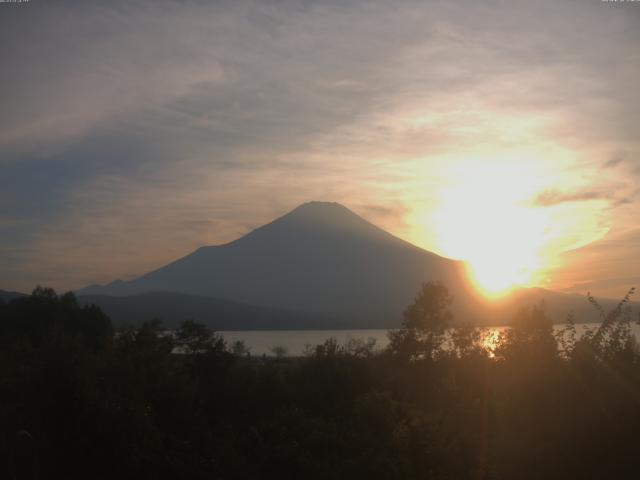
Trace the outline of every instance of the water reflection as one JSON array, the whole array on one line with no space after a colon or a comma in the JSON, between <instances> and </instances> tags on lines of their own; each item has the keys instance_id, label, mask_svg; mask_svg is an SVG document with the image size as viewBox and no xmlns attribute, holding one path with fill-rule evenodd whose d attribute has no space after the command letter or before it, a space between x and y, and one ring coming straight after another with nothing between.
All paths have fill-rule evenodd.
<instances>
[{"instance_id":1,"label":"water reflection","mask_svg":"<svg viewBox=\"0 0 640 480\"><path fill-rule=\"evenodd\" d=\"M274 347L283 347L286 356L302 356L309 347L321 344L332 337L341 345L346 345L349 341L359 340L364 342L375 340L375 350L380 351L389 345L388 330L382 329L367 329L365 330L298 330L276 331L227 331L219 332L225 339L228 345L242 339L252 355L273 355ZM497 327L485 327L480 329L479 340L480 344L488 353L490 357L494 357L496 350L509 327L501 326ZM576 332L578 337L589 329L597 328L598 324L591 323L576 325ZM634 323L631 327L637 338L640 338L640 327ZM564 325L554 325L554 333L557 334L563 330Z\"/></svg>"},{"instance_id":2,"label":"water reflection","mask_svg":"<svg viewBox=\"0 0 640 480\"><path fill-rule=\"evenodd\" d=\"M481 335L481 344L484 350L486 350L490 358L494 358L496 350L502 340L504 331L508 327L492 327L483 329Z\"/></svg>"}]
</instances>

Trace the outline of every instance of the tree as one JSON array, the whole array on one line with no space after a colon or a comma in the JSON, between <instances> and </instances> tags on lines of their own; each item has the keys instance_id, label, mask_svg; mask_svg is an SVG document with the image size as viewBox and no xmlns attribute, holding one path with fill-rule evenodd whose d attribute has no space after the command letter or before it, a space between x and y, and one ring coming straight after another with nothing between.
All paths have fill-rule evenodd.
<instances>
[{"instance_id":1,"label":"tree","mask_svg":"<svg viewBox=\"0 0 640 480\"><path fill-rule=\"evenodd\" d=\"M176 339L178 344L184 351L184 353L192 354L196 354L216 352L225 350L224 340L205 325L191 320L185 320L180 326L176 333Z\"/></svg>"},{"instance_id":2,"label":"tree","mask_svg":"<svg viewBox=\"0 0 640 480\"><path fill-rule=\"evenodd\" d=\"M453 299L445 285L439 282L428 282L422 284L421 288L413 303L404 311L401 329L390 332L390 343L389 348L392 353L404 355L413 360L421 358L434 358L441 349L445 332L453 318L450 309Z\"/></svg>"},{"instance_id":3,"label":"tree","mask_svg":"<svg viewBox=\"0 0 640 480\"><path fill-rule=\"evenodd\" d=\"M524 308L519 310L512 321L511 328L504 333L496 352L498 358L509 359L515 361L524 359L538 363L549 360L555 360L558 356L558 344L553 332L553 324L546 314L544 303Z\"/></svg>"},{"instance_id":4,"label":"tree","mask_svg":"<svg viewBox=\"0 0 640 480\"><path fill-rule=\"evenodd\" d=\"M276 358L280 359L284 358L287 354L288 353L288 349L284 346L280 345L276 345L272 347L271 346L270 350Z\"/></svg>"},{"instance_id":5,"label":"tree","mask_svg":"<svg viewBox=\"0 0 640 480\"><path fill-rule=\"evenodd\" d=\"M244 340L237 340L232 343L231 347L231 351L235 356L239 357L250 356L250 348L246 344Z\"/></svg>"}]
</instances>

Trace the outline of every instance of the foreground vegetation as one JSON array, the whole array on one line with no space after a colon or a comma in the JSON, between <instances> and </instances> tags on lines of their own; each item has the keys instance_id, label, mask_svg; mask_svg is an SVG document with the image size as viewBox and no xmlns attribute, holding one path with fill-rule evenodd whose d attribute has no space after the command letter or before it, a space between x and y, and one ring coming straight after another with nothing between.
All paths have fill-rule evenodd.
<instances>
[{"instance_id":1,"label":"foreground vegetation","mask_svg":"<svg viewBox=\"0 0 640 480\"><path fill-rule=\"evenodd\" d=\"M331 340L314 348L305 358L249 358L240 344L230 348L208 328L187 320L173 336L165 335L158 321L114 332L110 320L96 307L80 307L71 293L59 296L49 289L37 288L32 295L0 306L0 477L30 478L241 479L568 479L637 478L640 473L640 353L631 332L628 295L613 312L604 314L601 327L578 338L571 321L557 338L541 306L522 311L493 350L482 347L480 330L467 325L451 328L450 297L442 284L425 284L405 313L402 328L392 333L389 348L376 354L371 345L355 342L343 347Z\"/></svg>"}]
</instances>

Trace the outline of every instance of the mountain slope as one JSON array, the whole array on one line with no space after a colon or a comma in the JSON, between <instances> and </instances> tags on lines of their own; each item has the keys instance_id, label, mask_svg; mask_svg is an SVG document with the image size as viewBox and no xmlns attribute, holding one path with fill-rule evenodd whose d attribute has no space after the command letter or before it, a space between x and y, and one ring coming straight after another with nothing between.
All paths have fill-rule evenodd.
<instances>
[{"instance_id":1,"label":"mountain slope","mask_svg":"<svg viewBox=\"0 0 640 480\"><path fill-rule=\"evenodd\" d=\"M117 281L105 286L92 286L80 291L80 295L102 295L94 303L107 307L128 305L130 311L138 311L142 301L160 298L144 296L134 300L111 300L106 296L127 296L158 292L195 296L173 298L179 310L162 301L175 317L190 318L189 298L203 307L203 297L238 303L237 314L213 304L199 310L201 317L225 323L226 328L235 321L247 326L246 309L255 307L261 328L284 328L270 314L280 310L290 328L308 328L312 324L329 328L370 328L398 326L404 309L412 302L422 282L433 280L444 282L454 296L454 315L457 320L495 325L508 323L519 308L544 301L550 316L556 322L564 321L569 312L575 313L577 322L599 321L598 314L584 297L563 294L537 288L519 290L498 302L490 302L478 295L468 282L462 262L447 259L412 245L371 224L346 208L336 203L312 202L300 206L289 213L226 245L203 247L180 259L131 281ZM603 300L602 304L607 310L615 305L615 301ZM156 311L157 307L150 303L145 311ZM314 319L305 324L304 318Z\"/></svg>"},{"instance_id":2,"label":"mountain slope","mask_svg":"<svg viewBox=\"0 0 640 480\"><path fill-rule=\"evenodd\" d=\"M0 290L0 300L5 301L3 302L8 302L14 299L19 298L26 296L26 294L18 292L12 291L10 291Z\"/></svg>"},{"instance_id":3,"label":"mountain slope","mask_svg":"<svg viewBox=\"0 0 640 480\"><path fill-rule=\"evenodd\" d=\"M259 307L221 299L168 292L153 292L128 296L82 295L77 298L82 305L98 305L112 320L117 325L138 325L145 321L156 319L162 319L164 327L175 328L184 320L191 319L207 325L214 330L255 330L318 329L335 327L331 319L305 313L267 307Z\"/></svg>"},{"instance_id":4,"label":"mountain slope","mask_svg":"<svg viewBox=\"0 0 640 480\"><path fill-rule=\"evenodd\" d=\"M602 320L599 313L588 300L586 295L560 293L541 288L522 288L516 290L499 301L495 302L485 302L474 306L475 311L468 311L469 318L477 320L481 323L496 325L509 324L519 309L534 305L544 304L545 311L548 317L556 323L564 323L570 313L576 323L588 323L593 322L597 323ZM597 301L606 313L616 308L620 299L597 298ZM629 302L628 306L631 310L633 315L637 315L639 305L638 302Z\"/></svg>"},{"instance_id":5,"label":"mountain slope","mask_svg":"<svg viewBox=\"0 0 640 480\"><path fill-rule=\"evenodd\" d=\"M300 206L291 212L229 244L201 248L180 259L130 282L116 282L104 287L88 287L79 294L128 295L157 291L166 291L225 299L249 304L310 312L344 320L350 326L383 326L396 325L404 308L411 302L421 283L428 280L444 281L454 293L461 294L466 289L461 263L430 253L404 241L371 224L341 205L333 203L311 202Z\"/></svg>"}]
</instances>

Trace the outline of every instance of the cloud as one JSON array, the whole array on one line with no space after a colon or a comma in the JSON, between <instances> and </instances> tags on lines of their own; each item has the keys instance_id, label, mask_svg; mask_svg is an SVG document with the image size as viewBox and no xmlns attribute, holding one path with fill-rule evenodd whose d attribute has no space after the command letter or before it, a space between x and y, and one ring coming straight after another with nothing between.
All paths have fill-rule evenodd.
<instances>
[{"instance_id":1,"label":"cloud","mask_svg":"<svg viewBox=\"0 0 640 480\"><path fill-rule=\"evenodd\" d=\"M535 198L534 203L535 206L545 207L555 205L562 203L575 202L580 202L597 200L615 201L615 193L611 192L593 191L588 191L569 193L565 193L552 189L550 190L546 190L541 193ZM625 204L627 199L622 199Z\"/></svg>"},{"instance_id":2,"label":"cloud","mask_svg":"<svg viewBox=\"0 0 640 480\"><path fill-rule=\"evenodd\" d=\"M637 201L628 187L607 192L597 181L620 186L623 167L632 169L640 151L636 129L640 113L635 85L639 70L637 17L640 10L569 2L396 2L180 2L137 0L108 2L32 2L25 8L3 8L0 20L0 53L3 105L0 114L0 260L12 269L1 269L0 282L8 287L30 288L36 280L65 288L139 274L202 245L228 241L304 201L317 198L344 202L377 223L399 234L411 230L405 223L415 209L437 203L433 196L441 179L434 172L437 164L506 150L516 162L522 153L571 160L561 166L583 177L611 166L573 190L552 186L536 200L541 205L595 199L607 201L621 215ZM625 152L625 161L610 156L611 151Z\"/></svg>"},{"instance_id":3,"label":"cloud","mask_svg":"<svg viewBox=\"0 0 640 480\"><path fill-rule=\"evenodd\" d=\"M635 199L639 197L640 191L625 183L624 183L609 186L606 190L586 190L570 192L565 192L555 189L547 189L538 194L533 201L533 206L540 207L549 207L565 203L571 203L595 201L602 201L606 203L611 210L623 206L633 204Z\"/></svg>"},{"instance_id":4,"label":"cloud","mask_svg":"<svg viewBox=\"0 0 640 480\"><path fill-rule=\"evenodd\" d=\"M612 168L616 167L624 162L627 157L627 153L623 151L618 151L612 155L610 159L605 162L604 166L607 168Z\"/></svg>"},{"instance_id":5,"label":"cloud","mask_svg":"<svg viewBox=\"0 0 640 480\"><path fill-rule=\"evenodd\" d=\"M188 94L196 86L203 83L216 84L224 80L220 65L212 53L193 44L198 40L189 34L177 4L158 4L158 10L150 9L148 4L132 2L115 2L111 8L95 2L84 2L81 6L70 2L58 2L54 4L41 4L27 8L3 9L1 40L13 48L3 50L0 55L4 64L12 64L4 79L4 99L0 144L3 152L25 155L46 156L51 150L60 151L68 142L80 139L86 134L144 110L159 108ZM175 15L174 25L185 33L175 36L167 34L170 15Z\"/></svg>"}]
</instances>

